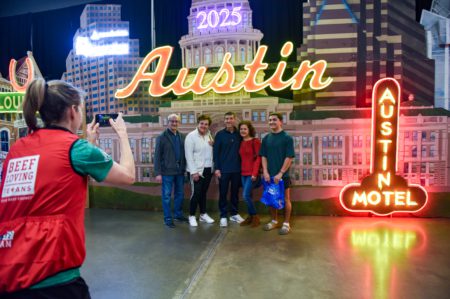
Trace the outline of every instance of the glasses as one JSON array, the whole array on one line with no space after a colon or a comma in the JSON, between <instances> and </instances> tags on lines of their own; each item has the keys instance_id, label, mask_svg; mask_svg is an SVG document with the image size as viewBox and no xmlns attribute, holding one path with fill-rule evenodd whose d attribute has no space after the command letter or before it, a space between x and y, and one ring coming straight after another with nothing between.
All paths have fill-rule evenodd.
<instances>
[{"instance_id":1,"label":"glasses","mask_svg":"<svg viewBox=\"0 0 450 299\"><path fill-rule=\"evenodd\" d=\"M168 122L173 123L177 123L180 121L176 120L171 120Z\"/></svg>"}]
</instances>

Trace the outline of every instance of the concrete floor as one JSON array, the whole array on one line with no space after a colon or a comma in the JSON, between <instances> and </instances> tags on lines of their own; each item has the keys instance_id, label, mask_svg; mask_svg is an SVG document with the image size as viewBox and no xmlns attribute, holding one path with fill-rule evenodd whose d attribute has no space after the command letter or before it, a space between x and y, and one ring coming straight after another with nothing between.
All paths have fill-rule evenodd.
<instances>
[{"instance_id":1,"label":"concrete floor","mask_svg":"<svg viewBox=\"0 0 450 299\"><path fill-rule=\"evenodd\" d=\"M86 214L87 258L82 270L82 275L88 283L93 299L200 298L372 298L376 299L389 298L450 298L450 219L405 219L312 217L299 217L294 219L291 235L279 236L277 231L264 232L261 227L254 229L232 225L225 229L220 229L217 223L210 225L202 224L197 228L190 228L187 223L179 224L173 230L162 225L162 213L136 211L102 210L90 209Z\"/></svg>"}]
</instances>

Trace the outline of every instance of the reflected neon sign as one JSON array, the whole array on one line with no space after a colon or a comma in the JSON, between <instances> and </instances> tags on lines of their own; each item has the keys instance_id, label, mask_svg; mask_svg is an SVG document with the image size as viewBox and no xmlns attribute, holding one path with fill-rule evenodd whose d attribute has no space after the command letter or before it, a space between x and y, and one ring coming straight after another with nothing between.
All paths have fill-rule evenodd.
<instances>
[{"instance_id":1,"label":"reflected neon sign","mask_svg":"<svg viewBox=\"0 0 450 299\"><path fill-rule=\"evenodd\" d=\"M339 252L344 253L349 249L361 256L368 267L367 278L357 282L360 284L366 283L365 293L360 296L364 298L395 298L399 297L398 291L395 285L397 273L406 263L411 255L420 255L426 250L427 242L427 236L425 231L419 226L403 222L399 223L386 222L374 223L352 221L339 227L338 232ZM347 260L348 256L342 256Z\"/></svg>"},{"instance_id":2,"label":"reflected neon sign","mask_svg":"<svg viewBox=\"0 0 450 299\"><path fill-rule=\"evenodd\" d=\"M277 91L290 87L294 91L302 88L309 74L312 74L309 85L312 90L318 90L323 89L331 84L332 78L323 79L327 66L327 62L322 59L312 64L308 61L303 61L298 68L297 72L288 80L284 80L283 76L287 66L286 61L280 61L275 71L271 77L262 82L257 82L258 73L267 69L269 65L263 61L267 51L267 46L260 46L252 62L244 66L244 70L248 72L242 82L235 82L236 76L234 67L231 63L231 53L226 53L219 69L209 82L204 82L205 76L207 72L207 67L202 66L197 69L194 76L188 79L189 68L181 68L175 80L167 86L163 85L164 79L169 66L170 59L173 52L173 48L169 46L156 48L145 57L133 79L124 89L118 89L115 95L118 98L126 98L132 95L141 82L150 82L148 90L150 95L154 97L159 97L171 92L177 95L182 95L192 91L195 94L203 94L210 91L221 94L237 92L243 89L248 92L256 92L268 88ZM280 55L284 58L288 57L293 51L294 47L291 42L288 42L282 47ZM157 63L154 71L148 72L149 66L157 60Z\"/></svg>"},{"instance_id":3,"label":"reflected neon sign","mask_svg":"<svg viewBox=\"0 0 450 299\"><path fill-rule=\"evenodd\" d=\"M402 176L396 175L397 165L397 150L398 142L400 102L400 96L401 90L398 82L390 77L379 81L374 85L372 100L372 149L370 175L364 178L360 184L349 184L342 189L340 195L340 201L342 206L347 210L353 212L369 212L380 216L389 215L395 213L412 213L417 212L424 208L427 202L427 192L421 185L408 185L406 180Z\"/></svg>"},{"instance_id":4,"label":"reflected neon sign","mask_svg":"<svg viewBox=\"0 0 450 299\"><path fill-rule=\"evenodd\" d=\"M200 11L197 15L196 18L199 24L196 29L201 29L221 27L232 26L236 26L242 22L242 16L240 12L241 7L234 7L232 11L228 9L224 8L218 12L213 9L208 12L204 11Z\"/></svg>"}]
</instances>

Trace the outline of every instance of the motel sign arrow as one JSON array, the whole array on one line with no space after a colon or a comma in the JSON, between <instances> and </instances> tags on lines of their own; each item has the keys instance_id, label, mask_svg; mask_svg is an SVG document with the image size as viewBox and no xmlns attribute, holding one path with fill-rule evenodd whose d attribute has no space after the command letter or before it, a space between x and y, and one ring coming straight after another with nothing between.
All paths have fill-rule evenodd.
<instances>
[{"instance_id":1,"label":"motel sign arrow","mask_svg":"<svg viewBox=\"0 0 450 299\"><path fill-rule=\"evenodd\" d=\"M397 156L400 103L400 96L401 90L398 82L392 78L386 78L378 81L374 86L372 98L372 149L370 174L362 180L361 184L352 183L343 188L340 194L340 201L342 206L347 210L353 212L369 212L380 216L389 215L395 213L412 213L417 212L424 208L427 202L427 192L421 185L408 185L406 180L403 177L396 174L397 166Z\"/></svg>"}]
</instances>

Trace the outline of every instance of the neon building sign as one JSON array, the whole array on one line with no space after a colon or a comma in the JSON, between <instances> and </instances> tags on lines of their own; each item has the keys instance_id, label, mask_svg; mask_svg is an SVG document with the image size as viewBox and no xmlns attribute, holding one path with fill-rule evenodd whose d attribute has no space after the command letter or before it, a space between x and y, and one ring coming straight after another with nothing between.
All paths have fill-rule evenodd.
<instances>
[{"instance_id":1,"label":"neon building sign","mask_svg":"<svg viewBox=\"0 0 450 299\"><path fill-rule=\"evenodd\" d=\"M101 32L94 31L90 37L78 36L75 41L75 54L87 57L112 56L113 55L125 55L129 54L129 42L109 42L102 44L98 45L95 43L103 39L121 37L128 37L129 35L128 30L111 30L113 31ZM95 41L94 43L91 41Z\"/></svg>"},{"instance_id":2,"label":"neon building sign","mask_svg":"<svg viewBox=\"0 0 450 299\"><path fill-rule=\"evenodd\" d=\"M28 86L34 79L35 70L31 59L27 57L24 62L27 66L27 78L26 82L21 86L18 81L16 76L17 62L15 59L11 59L9 66L9 74L10 82L13 88L17 92L0 92L0 113L17 113L21 112L22 105L24 98L24 94Z\"/></svg>"},{"instance_id":3,"label":"neon building sign","mask_svg":"<svg viewBox=\"0 0 450 299\"><path fill-rule=\"evenodd\" d=\"M115 98L126 98L132 95L137 88L140 82L150 82L149 87L149 94L154 97L159 97L171 92L177 95L182 95L192 91L195 94L203 94L210 91L221 94L233 93L243 89L248 92L256 92L264 89L268 87L275 91L282 90L289 87L293 90L297 90L302 88L308 75L312 73L311 79L309 83L311 89L316 90L324 89L331 84L332 78L323 79L327 66L327 62L322 59L312 64L308 61L303 61L294 75L289 80L283 80L283 76L287 66L286 61L280 61L277 66L275 71L271 77L262 82L256 82L258 72L266 70L269 64L262 62L267 52L267 46L260 46L252 62L243 66L247 73L243 81L239 83L235 82L236 76L234 67L231 63L231 54L227 52L223 58L222 64L217 72L209 82L204 82L205 75L208 67L202 66L198 68L192 80L187 80L189 72L189 68L181 68L175 80L167 86L163 85L165 75L168 69L171 56L173 52L173 48L169 46L164 46L155 49L146 56L143 61L133 79L125 88L116 90ZM283 58L287 58L292 52L295 46L290 42L286 42L282 48L280 53ZM154 71L148 72L149 66L157 60L157 63Z\"/></svg>"},{"instance_id":4,"label":"neon building sign","mask_svg":"<svg viewBox=\"0 0 450 299\"><path fill-rule=\"evenodd\" d=\"M380 216L389 215L395 213L412 213L417 212L424 208L427 202L427 192L421 185L408 185L406 180L402 176L396 175L397 167L399 120L400 104L400 96L401 90L399 84L395 79L390 78L386 78L378 81L374 86L372 98L372 147L370 174L362 180L361 184L357 184L353 183L346 186L341 190L340 197L341 205L347 210L353 212L369 212Z\"/></svg>"},{"instance_id":5,"label":"neon building sign","mask_svg":"<svg viewBox=\"0 0 450 299\"><path fill-rule=\"evenodd\" d=\"M242 16L240 12L241 7L234 7L232 11L228 9L224 8L218 12L215 10L210 10L209 12L201 11L197 14L196 19L200 20L197 29L216 28L218 27L235 26L242 22Z\"/></svg>"}]
</instances>

